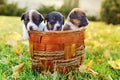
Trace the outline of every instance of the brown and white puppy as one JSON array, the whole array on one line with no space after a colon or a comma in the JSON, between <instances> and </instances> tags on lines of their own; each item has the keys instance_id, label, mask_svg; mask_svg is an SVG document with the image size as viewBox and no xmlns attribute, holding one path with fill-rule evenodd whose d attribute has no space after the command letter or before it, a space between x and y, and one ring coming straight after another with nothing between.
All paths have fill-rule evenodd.
<instances>
[{"instance_id":1,"label":"brown and white puppy","mask_svg":"<svg viewBox=\"0 0 120 80\"><path fill-rule=\"evenodd\" d=\"M43 25L41 25L42 22L44 18L43 19L42 13L41 15L38 11L34 10L28 10L30 11L26 11L26 12L22 14L21 19L22 20L24 20L23 29L23 39L25 40L29 39L29 36L28 31L32 30L36 30L41 31L41 30L43 27Z\"/></svg>"},{"instance_id":2,"label":"brown and white puppy","mask_svg":"<svg viewBox=\"0 0 120 80\"><path fill-rule=\"evenodd\" d=\"M48 23L46 23L46 27L45 31L61 31L62 27L62 26L64 23L64 17L60 12L54 11L52 12L46 15L48 16L45 17L45 21Z\"/></svg>"},{"instance_id":3,"label":"brown and white puppy","mask_svg":"<svg viewBox=\"0 0 120 80\"><path fill-rule=\"evenodd\" d=\"M76 30L82 27L84 27L88 25L88 19L86 18L86 14L81 10L79 9L81 8L74 8L69 14L67 18L67 20L65 24L62 29L63 31L68 30Z\"/></svg>"}]
</instances>

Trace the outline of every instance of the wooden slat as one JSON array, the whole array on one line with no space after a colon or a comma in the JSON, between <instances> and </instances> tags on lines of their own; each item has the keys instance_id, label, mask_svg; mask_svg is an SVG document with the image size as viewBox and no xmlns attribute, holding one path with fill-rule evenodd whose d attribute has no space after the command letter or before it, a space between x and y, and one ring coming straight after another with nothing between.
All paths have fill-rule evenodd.
<instances>
[{"instance_id":1,"label":"wooden slat","mask_svg":"<svg viewBox=\"0 0 120 80\"><path fill-rule=\"evenodd\" d=\"M34 45L33 49L36 51L45 51L46 49L46 45L42 43L39 43L39 44L35 42L34 42L33 46Z\"/></svg>"},{"instance_id":2,"label":"wooden slat","mask_svg":"<svg viewBox=\"0 0 120 80\"><path fill-rule=\"evenodd\" d=\"M77 53L81 53L80 51L86 48L83 47L83 49L80 48L78 51L78 48L82 45L84 45L85 33L85 29L87 28L82 28L79 30L62 31L40 32L38 31L29 31L30 37L29 41L30 43L30 48L31 58L34 59L38 60L39 61L32 63L35 64L37 63L37 67L36 65L32 65L32 67L36 70L48 71L47 70L53 71L55 69L59 71L63 71L61 72L65 73L70 70L77 67L82 64L82 63L84 59L84 55L82 56ZM53 53L57 51L64 51L64 55L62 57L58 58L52 54L53 55L46 55L46 52L44 55L37 53L35 53L35 51L48 52L53 52ZM70 64L71 66L66 65L66 67L57 67L56 69L54 63L56 59L57 60L63 61L63 62L68 60L69 61L65 64ZM71 62L74 58L78 60L78 64L73 65L71 65L75 63L75 61ZM82 57L78 59L77 58L78 56ZM80 59L80 64L79 62ZM77 47L77 51L76 49ZM59 54L58 52L57 54Z\"/></svg>"}]
</instances>

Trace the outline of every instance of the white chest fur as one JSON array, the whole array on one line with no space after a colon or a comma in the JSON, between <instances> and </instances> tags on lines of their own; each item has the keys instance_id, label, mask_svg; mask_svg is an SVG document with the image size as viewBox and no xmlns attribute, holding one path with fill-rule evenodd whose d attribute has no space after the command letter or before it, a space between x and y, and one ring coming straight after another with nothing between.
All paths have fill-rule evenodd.
<instances>
[{"instance_id":1,"label":"white chest fur","mask_svg":"<svg viewBox=\"0 0 120 80\"><path fill-rule=\"evenodd\" d=\"M69 21L67 21L66 24L69 25L71 30L75 30L80 29L75 25L73 24Z\"/></svg>"}]
</instances>

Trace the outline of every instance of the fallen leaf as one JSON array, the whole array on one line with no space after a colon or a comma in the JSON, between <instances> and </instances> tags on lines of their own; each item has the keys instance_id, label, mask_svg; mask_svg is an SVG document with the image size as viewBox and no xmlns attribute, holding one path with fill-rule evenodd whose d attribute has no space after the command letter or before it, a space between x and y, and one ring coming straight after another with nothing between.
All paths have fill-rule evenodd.
<instances>
[{"instance_id":1,"label":"fallen leaf","mask_svg":"<svg viewBox=\"0 0 120 80\"><path fill-rule=\"evenodd\" d=\"M85 72L90 73L93 75L98 75L98 73L94 71L94 70L90 68L85 65L81 65L79 68L80 73L81 72Z\"/></svg>"},{"instance_id":2,"label":"fallen leaf","mask_svg":"<svg viewBox=\"0 0 120 80\"><path fill-rule=\"evenodd\" d=\"M23 44L27 46L29 46L29 42L27 41L22 41L22 45Z\"/></svg>"},{"instance_id":3,"label":"fallen leaf","mask_svg":"<svg viewBox=\"0 0 120 80\"><path fill-rule=\"evenodd\" d=\"M19 73L22 71L25 64L23 63L18 65L17 65L12 68L13 73L12 76L14 78L19 78Z\"/></svg>"},{"instance_id":4,"label":"fallen leaf","mask_svg":"<svg viewBox=\"0 0 120 80\"><path fill-rule=\"evenodd\" d=\"M74 75L70 74L68 76L68 80L74 80Z\"/></svg>"},{"instance_id":5,"label":"fallen leaf","mask_svg":"<svg viewBox=\"0 0 120 80\"><path fill-rule=\"evenodd\" d=\"M85 72L87 70L87 66L85 65L81 65L79 68L80 73L81 72Z\"/></svg>"},{"instance_id":6,"label":"fallen leaf","mask_svg":"<svg viewBox=\"0 0 120 80\"><path fill-rule=\"evenodd\" d=\"M7 45L14 46L18 45L16 44L18 43L14 40L8 40L7 43Z\"/></svg>"},{"instance_id":7,"label":"fallen leaf","mask_svg":"<svg viewBox=\"0 0 120 80\"><path fill-rule=\"evenodd\" d=\"M100 78L104 78L104 75L103 74L99 74L98 77Z\"/></svg>"},{"instance_id":8,"label":"fallen leaf","mask_svg":"<svg viewBox=\"0 0 120 80\"><path fill-rule=\"evenodd\" d=\"M18 33L17 32L13 32L11 35L12 40L19 41L17 40L22 40L22 36Z\"/></svg>"},{"instance_id":9,"label":"fallen leaf","mask_svg":"<svg viewBox=\"0 0 120 80\"><path fill-rule=\"evenodd\" d=\"M13 47L13 52L15 52L18 56L18 54L22 54L23 50L21 45L17 45Z\"/></svg>"},{"instance_id":10,"label":"fallen leaf","mask_svg":"<svg viewBox=\"0 0 120 80\"><path fill-rule=\"evenodd\" d=\"M98 41L94 41L94 45L93 49L95 49L101 46L101 45Z\"/></svg>"},{"instance_id":11,"label":"fallen leaf","mask_svg":"<svg viewBox=\"0 0 120 80\"><path fill-rule=\"evenodd\" d=\"M104 56L107 58L111 59L112 58L109 50L105 50L104 52Z\"/></svg>"},{"instance_id":12,"label":"fallen leaf","mask_svg":"<svg viewBox=\"0 0 120 80\"><path fill-rule=\"evenodd\" d=\"M120 70L120 59L119 59L115 61L110 60L110 61L107 62L114 68L112 69L115 69Z\"/></svg>"},{"instance_id":13,"label":"fallen leaf","mask_svg":"<svg viewBox=\"0 0 120 80\"><path fill-rule=\"evenodd\" d=\"M12 77L15 78L19 78L19 72L13 72Z\"/></svg>"},{"instance_id":14,"label":"fallen leaf","mask_svg":"<svg viewBox=\"0 0 120 80\"><path fill-rule=\"evenodd\" d=\"M91 68L87 68L87 71L92 74L94 75L98 75L99 74L92 69Z\"/></svg>"},{"instance_id":15,"label":"fallen leaf","mask_svg":"<svg viewBox=\"0 0 120 80\"><path fill-rule=\"evenodd\" d=\"M6 59L8 58L2 58L0 61L5 64L8 64L10 62Z\"/></svg>"},{"instance_id":16,"label":"fallen leaf","mask_svg":"<svg viewBox=\"0 0 120 80\"><path fill-rule=\"evenodd\" d=\"M113 80L111 76L110 75L108 76L109 80Z\"/></svg>"},{"instance_id":17,"label":"fallen leaf","mask_svg":"<svg viewBox=\"0 0 120 80\"><path fill-rule=\"evenodd\" d=\"M22 71L25 64L23 63L18 65L17 65L12 68L13 73L14 72L18 72Z\"/></svg>"},{"instance_id":18,"label":"fallen leaf","mask_svg":"<svg viewBox=\"0 0 120 80\"><path fill-rule=\"evenodd\" d=\"M97 61L100 65L101 63L102 65L103 61L102 59L98 59Z\"/></svg>"},{"instance_id":19,"label":"fallen leaf","mask_svg":"<svg viewBox=\"0 0 120 80\"><path fill-rule=\"evenodd\" d=\"M87 65L88 68L92 68L93 62L93 60L90 60L90 61Z\"/></svg>"}]
</instances>

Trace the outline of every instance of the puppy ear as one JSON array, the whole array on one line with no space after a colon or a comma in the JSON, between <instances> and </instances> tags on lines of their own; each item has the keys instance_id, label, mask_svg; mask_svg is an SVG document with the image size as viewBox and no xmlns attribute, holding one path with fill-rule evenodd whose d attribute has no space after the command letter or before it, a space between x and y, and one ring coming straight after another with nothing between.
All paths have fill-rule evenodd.
<instances>
[{"instance_id":1,"label":"puppy ear","mask_svg":"<svg viewBox=\"0 0 120 80\"><path fill-rule=\"evenodd\" d=\"M45 17L44 22L47 20L48 22L48 13Z\"/></svg>"},{"instance_id":2,"label":"puppy ear","mask_svg":"<svg viewBox=\"0 0 120 80\"><path fill-rule=\"evenodd\" d=\"M29 39L29 35L27 30L24 24L23 26L23 40L28 40Z\"/></svg>"},{"instance_id":3,"label":"puppy ear","mask_svg":"<svg viewBox=\"0 0 120 80\"><path fill-rule=\"evenodd\" d=\"M21 16L21 21L24 20L25 13L24 12Z\"/></svg>"},{"instance_id":4,"label":"puppy ear","mask_svg":"<svg viewBox=\"0 0 120 80\"><path fill-rule=\"evenodd\" d=\"M64 16L63 19L63 23L62 23L64 26Z\"/></svg>"},{"instance_id":5,"label":"puppy ear","mask_svg":"<svg viewBox=\"0 0 120 80\"><path fill-rule=\"evenodd\" d=\"M45 19L44 18L41 14L40 16L40 20L41 22Z\"/></svg>"},{"instance_id":6,"label":"puppy ear","mask_svg":"<svg viewBox=\"0 0 120 80\"><path fill-rule=\"evenodd\" d=\"M78 12L74 11L75 14Z\"/></svg>"},{"instance_id":7,"label":"puppy ear","mask_svg":"<svg viewBox=\"0 0 120 80\"><path fill-rule=\"evenodd\" d=\"M82 12L82 13L86 18L86 16L85 12Z\"/></svg>"},{"instance_id":8,"label":"puppy ear","mask_svg":"<svg viewBox=\"0 0 120 80\"><path fill-rule=\"evenodd\" d=\"M70 12L69 18L73 19L75 17L76 11L75 11L71 13Z\"/></svg>"}]
</instances>

